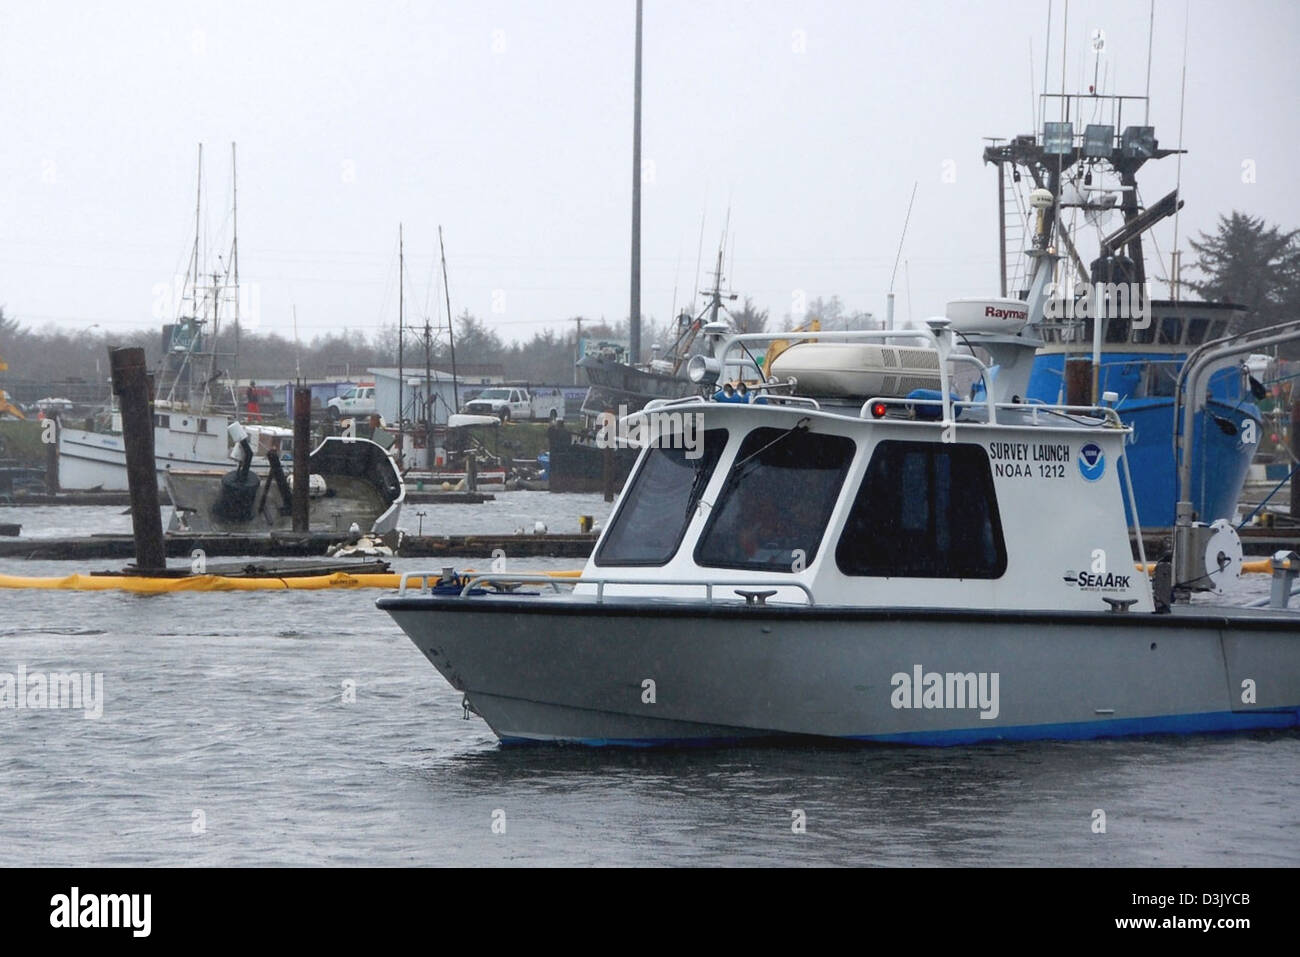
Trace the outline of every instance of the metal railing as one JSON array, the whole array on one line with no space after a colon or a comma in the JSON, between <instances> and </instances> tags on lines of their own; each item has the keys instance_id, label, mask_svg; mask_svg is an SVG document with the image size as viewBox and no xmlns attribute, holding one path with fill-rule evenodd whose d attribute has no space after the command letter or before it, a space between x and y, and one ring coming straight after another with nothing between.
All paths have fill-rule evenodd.
<instances>
[{"instance_id":1,"label":"metal railing","mask_svg":"<svg viewBox=\"0 0 1300 957\"><path fill-rule=\"evenodd\" d=\"M468 598L472 590L485 584L548 584L559 594L561 584L575 585L596 585L596 603L603 603L605 587L622 585L647 586L699 587L704 589L706 603L713 604L714 590L721 588L738 588L748 590L756 588L793 588L803 592L809 606L815 606L815 600L811 589L804 582L769 579L739 580L716 580L645 578L559 577L543 573L522 574L488 573L482 575L476 574L463 584L457 597ZM399 583L399 596L407 594L409 581L415 579L421 581L420 592L427 593L430 589L429 580L440 581L445 576L445 569L437 572L407 572L402 574Z\"/></svg>"}]
</instances>

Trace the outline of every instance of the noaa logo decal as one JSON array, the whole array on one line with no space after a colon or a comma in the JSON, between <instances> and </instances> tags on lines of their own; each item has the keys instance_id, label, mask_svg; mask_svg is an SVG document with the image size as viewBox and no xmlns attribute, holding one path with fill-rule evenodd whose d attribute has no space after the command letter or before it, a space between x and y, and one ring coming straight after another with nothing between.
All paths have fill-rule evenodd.
<instances>
[{"instance_id":1,"label":"noaa logo decal","mask_svg":"<svg viewBox=\"0 0 1300 957\"><path fill-rule=\"evenodd\" d=\"M1098 481L1105 473L1105 458L1103 450L1096 444L1091 442L1084 445L1078 453L1077 461L1079 470L1084 479L1091 482Z\"/></svg>"}]
</instances>

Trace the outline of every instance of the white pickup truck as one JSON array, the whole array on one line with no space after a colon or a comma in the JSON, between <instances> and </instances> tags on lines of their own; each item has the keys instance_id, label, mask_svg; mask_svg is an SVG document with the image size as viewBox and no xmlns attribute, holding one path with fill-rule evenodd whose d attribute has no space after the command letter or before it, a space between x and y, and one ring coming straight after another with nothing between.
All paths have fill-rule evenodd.
<instances>
[{"instance_id":1,"label":"white pickup truck","mask_svg":"<svg viewBox=\"0 0 1300 957\"><path fill-rule=\"evenodd\" d=\"M330 399L326 403L329 417L334 420L374 414L377 410L375 395L375 387L371 385L358 385Z\"/></svg>"},{"instance_id":2,"label":"white pickup truck","mask_svg":"<svg viewBox=\"0 0 1300 957\"><path fill-rule=\"evenodd\" d=\"M460 411L470 414L487 414L497 416L501 421L516 420L540 420L553 422L564 418L565 410L563 392L557 388L542 388L531 390L527 388L511 386L489 387L479 393L475 398L465 403Z\"/></svg>"}]
</instances>

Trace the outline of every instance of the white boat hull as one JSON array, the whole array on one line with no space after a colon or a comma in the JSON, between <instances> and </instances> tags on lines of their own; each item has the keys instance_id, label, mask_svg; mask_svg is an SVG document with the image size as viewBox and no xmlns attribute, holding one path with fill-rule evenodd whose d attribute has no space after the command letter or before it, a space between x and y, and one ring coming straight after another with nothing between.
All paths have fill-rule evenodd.
<instances>
[{"instance_id":1,"label":"white boat hull","mask_svg":"<svg viewBox=\"0 0 1300 957\"><path fill-rule=\"evenodd\" d=\"M59 431L59 483L61 488L72 490L99 488L108 491L124 491L128 489L125 444L122 435L64 428ZM166 430L155 429L156 465L160 490L164 484L164 474L170 468L230 470L235 465L228 457L208 455L186 455L184 451L171 448L165 440L160 443L158 433Z\"/></svg>"}]
</instances>

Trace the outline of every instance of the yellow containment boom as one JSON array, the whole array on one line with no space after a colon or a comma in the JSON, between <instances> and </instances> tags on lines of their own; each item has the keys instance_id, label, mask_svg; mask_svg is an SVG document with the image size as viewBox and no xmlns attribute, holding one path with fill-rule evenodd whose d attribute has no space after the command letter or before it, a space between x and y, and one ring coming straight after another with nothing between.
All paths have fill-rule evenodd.
<instances>
[{"instance_id":1,"label":"yellow containment boom","mask_svg":"<svg viewBox=\"0 0 1300 957\"><path fill-rule=\"evenodd\" d=\"M141 594L161 594L179 592L212 592L231 591L357 589L397 589L402 576L396 573L352 574L338 572L328 575L277 578L271 577L227 577L215 575L191 575L173 578L126 575L98 575L76 574L60 577L29 577L0 574L0 589L39 589L97 591L118 590ZM582 571L555 571L542 573L558 579L579 577ZM473 569L467 569L462 575L474 575Z\"/></svg>"},{"instance_id":2,"label":"yellow containment boom","mask_svg":"<svg viewBox=\"0 0 1300 957\"><path fill-rule=\"evenodd\" d=\"M351 575L339 572L332 575L276 578L228 577L213 575L193 575L176 578L147 577L141 576L72 574L67 576L42 578L6 575L0 575L0 588L19 589L51 589L92 591L119 590L143 594L157 594L179 592L248 591L269 590L316 590L338 588L398 588L401 576L397 574L365 574Z\"/></svg>"},{"instance_id":3,"label":"yellow containment boom","mask_svg":"<svg viewBox=\"0 0 1300 957\"><path fill-rule=\"evenodd\" d=\"M1245 560L1241 564L1241 574L1272 574L1274 566L1270 558ZM1148 563L1144 566L1140 563L1135 563L1134 568L1140 571L1144 570L1149 574L1153 574L1157 563ZM1292 566L1289 560L1281 563L1278 567L1288 569Z\"/></svg>"}]
</instances>

